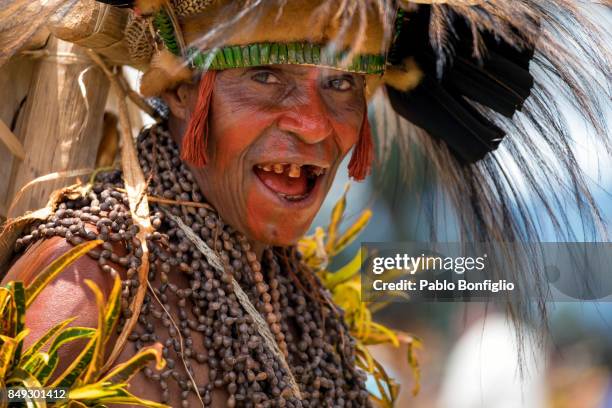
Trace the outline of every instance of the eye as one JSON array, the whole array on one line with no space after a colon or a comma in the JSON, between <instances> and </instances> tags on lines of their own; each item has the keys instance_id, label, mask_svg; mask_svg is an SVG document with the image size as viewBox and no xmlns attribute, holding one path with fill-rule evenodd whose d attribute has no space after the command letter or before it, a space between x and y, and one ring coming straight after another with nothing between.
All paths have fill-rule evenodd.
<instances>
[{"instance_id":1,"label":"eye","mask_svg":"<svg viewBox=\"0 0 612 408\"><path fill-rule=\"evenodd\" d=\"M254 74L251 78L251 79L257 82L264 84L279 84L280 82L279 78L275 75L272 73L268 71L261 71Z\"/></svg>"},{"instance_id":2,"label":"eye","mask_svg":"<svg viewBox=\"0 0 612 408\"><path fill-rule=\"evenodd\" d=\"M331 89L339 91L347 91L353 88L355 83L352 77L348 76L344 76L342 77L338 77L327 80L326 86Z\"/></svg>"}]
</instances>

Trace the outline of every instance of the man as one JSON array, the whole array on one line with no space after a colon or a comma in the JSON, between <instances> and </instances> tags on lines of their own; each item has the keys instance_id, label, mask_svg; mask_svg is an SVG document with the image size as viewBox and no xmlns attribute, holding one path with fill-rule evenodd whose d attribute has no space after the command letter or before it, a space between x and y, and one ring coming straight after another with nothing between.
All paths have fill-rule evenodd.
<instances>
[{"instance_id":1,"label":"man","mask_svg":"<svg viewBox=\"0 0 612 408\"><path fill-rule=\"evenodd\" d=\"M251 262L251 272L262 273L255 258L261 260L265 250L272 256L271 246L288 247L304 235L330 187L341 161L358 139L366 110L363 78L359 75L331 69L301 66L277 65L224 71L216 75L212 99L206 166L189 170L181 164L169 172L179 158L174 143L180 144L184 129L197 99L197 85L184 84L164 95L170 109L167 132L161 127L154 128L140 138L141 158L158 153L157 163L144 160L145 175L151 177L161 196L169 197L158 180L167 176L180 186L182 192L175 197L200 202L203 195L212 206L219 209L217 215L195 216L203 225L193 226L195 219L185 220L198 232L212 225L204 235L219 231L225 247L240 245L244 253L234 258L234 262ZM78 315L75 325L95 326L97 322L96 305L83 282L87 277L108 290L112 285L112 275L103 272L95 259L82 258L66 270L54 285L48 288L28 311L28 326L33 329L31 338L35 339L58 321ZM36 245L16 262L6 279L25 280L70 246L57 236ZM178 406L181 381L162 386L139 378L132 388L138 395ZM154 285L168 280L182 290L203 281L215 286L221 280L189 279L181 270L182 263L176 267L163 268L169 264L150 265L161 274L150 281ZM292 317L283 322L288 332L280 331L290 349L292 343L298 345L309 334ZM212 351L196 327L187 341L193 345L193 357ZM208 355L200 365L193 364L195 377L199 386L206 385ZM203 391L199 396L223 402L229 398L246 398L245 394L221 396L223 387L217 387L217 392ZM363 393L363 377L355 372L349 389ZM333 397L365 403L365 397L350 397L336 389ZM167 329L161 324L153 329L163 343L168 337ZM175 312L172 317L178 320L176 299L170 294L166 308ZM109 262L122 277L126 278L126 266ZM198 396L193 392L183 400L186 405L196 403ZM94 225L102 225L99 220L95 223L80 223L87 229L101 233ZM270 322L281 310L277 307L268 312ZM246 289L258 280L244 276ZM350 368L339 366L333 371L337 376ZM105 190L100 193L99 206L103 213L105 201L101 201ZM296 294L296 301L305 301L307 294ZM116 252L125 257L125 250L117 244ZM273 299L263 304L263 310L269 310ZM283 99L271 108L269 102L277 100L281 95ZM220 230L217 225L222 220L229 225ZM160 218L154 218L154 224L165 217L161 207ZM315 314L313 307L299 313ZM193 257L187 264L199 268ZM243 376L247 369L243 369L232 373ZM301 307L288 303L280 307ZM65 361L71 361L67 349ZM126 356L134 350L126 348ZM234 273L241 273L239 264ZM244 235L229 231L244 231ZM195 319L206 315L191 315ZM192 313L186 306L182 311ZM334 321L328 317L327 326ZM224 313L223 319L232 319Z\"/></svg>"},{"instance_id":2,"label":"man","mask_svg":"<svg viewBox=\"0 0 612 408\"><path fill-rule=\"evenodd\" d=\"M120 172L100 173L92 192L80 199L63 201L51 218L35 227L17 243L20 253L5 280L28 280L71 245L93 237L105 241L101 250L74 263L40 296L28 311L27 324L34 338L59 321L77 315L74 325L95 326L98 311L82 281L90 278L108 292L116 272L123 280L124 320L131 319L128 307L144 284L148 288L139 317L119 360L156 341L162 342L169 368L160 374L149 370L132 381L132 390L139 396L177 406L369 406L364 373L355 367L355 348L337 309L312 273L302 264L293 244L307 231L327 192L343 158L353 149L348 173L359 181L368 174L374 154L366 108L367 98L383 82L392 105L400 114L435 136L432 142L423 141L452 187L459 208L469 207L464 226L471 225L472 239L520 239L526 231L512 221L503 181L479 178L480 172L494 167L470 165L496 149L505 133L497 123L495 111L509 117L522 106L534 85L528 67L548 2L513 10L497 4L505 13L493 12L487 5L415 6L372 2L286 2L270 4L193 1L155 2L141 1L131 5L140 16L155 15L158 51L144 76L141 91L148 96L161 95L171 111L166 122L143 131L138 140L139 158L152 197L160 197L170 204L151 204L151 222L155 231L146 236L150 264L146 283L138 278L143 256ZM444 65L446 23L458 55L455 64ZM64 350L64 362L73 357L77 346ZM257 314L252 314L241 295L244 291ZM211 257L197 242L201 239L216 255ZM586 97L583 108L588 112L594 102ZM181 58L187 59L194 72L185 69ZM480 46L488 47L489 54L479 56ZM482 21L474 10L487 14ZM224 265L216 267L216 256Z\"/></svg>"}]
</instances>

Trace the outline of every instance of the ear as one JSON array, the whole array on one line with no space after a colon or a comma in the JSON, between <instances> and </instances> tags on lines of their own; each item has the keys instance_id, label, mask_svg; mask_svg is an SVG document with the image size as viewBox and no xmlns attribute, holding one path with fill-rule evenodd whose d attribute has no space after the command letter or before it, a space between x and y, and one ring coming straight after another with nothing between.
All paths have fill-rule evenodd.
<instances>
[{"instance_id":1,"label":"ear","mask_svg":"<svg viewBox=\"0 0 612 408\"><path fill-rule=\"evenodd\" d=\"M197 100L197 88L193 84L181 83L176 88L162 92L162 97L168 106L173 116L183 121L188 120Z\"/></svg>"}]
</instances>

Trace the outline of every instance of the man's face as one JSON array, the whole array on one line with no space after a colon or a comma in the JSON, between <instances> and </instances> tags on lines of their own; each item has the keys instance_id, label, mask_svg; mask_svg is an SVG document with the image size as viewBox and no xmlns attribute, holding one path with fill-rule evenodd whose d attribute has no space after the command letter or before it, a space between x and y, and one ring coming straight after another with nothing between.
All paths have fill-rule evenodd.
<instances>
[{"instance_id":1,"label":"man's face","mask_svg":"<svg viewBox=\"0 0 612 408\"><path fill-rule=\"evenodd\" d=\"M234 69L219 72L216 77L209 116L207 164L194 172L205 197L217 210L225 221L254 241L281 246L295 243L307 230L328 192L341 161L358 139L366 109L363 78L358 75L325 68L285 65L245 69Z\"/></svg>"}]
</instances>

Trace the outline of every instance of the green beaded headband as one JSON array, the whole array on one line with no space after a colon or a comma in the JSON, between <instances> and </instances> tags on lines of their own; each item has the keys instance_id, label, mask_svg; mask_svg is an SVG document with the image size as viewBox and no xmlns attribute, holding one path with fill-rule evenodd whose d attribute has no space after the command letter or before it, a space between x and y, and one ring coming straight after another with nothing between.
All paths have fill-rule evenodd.
<instances>
[{"instance_id":1,"label":"green beaded headband","mask_svg":"<svg viewBox=\"0 0 612 408\"><path fill-rule=\"evenodd\" d=\"M215 70L278 64L290 64L322 66L336 68L356 73L371 74L380 74L384 73L385 59L384 55L356 55L350 62L345 63L347 52L332 54L324 51L324 46L303 42L295 42L291 43L259 43L240 46L229 46L206 52L202 52L196 49L192 49L188 51L190 61L194 68L202 70L210 69Z\"/></svg>"},{"instance_id":2,"label":"green beaded headband","mask_svg":"<svg viewBox=\"0 0 612 408\"><path fill-rule=\"evenodd\" d=\"M192 68L199 70L220 70L278 64L288 64L320 66L333 68L356 73L382 75L385 69L386 59L385 55L379 54L355 55L347 62L348 51L333 53L326 50L324 45L305 42L293 42L287 43L269 42L244 45L226 46L207 51L203 51L193 48L186 50L185 54ZM167 49L175 55L180 56L181 52L176 39L174 28L169 17L163 9L154 17L154 23L159 35Z\"/></svg>"}]
</instances>

